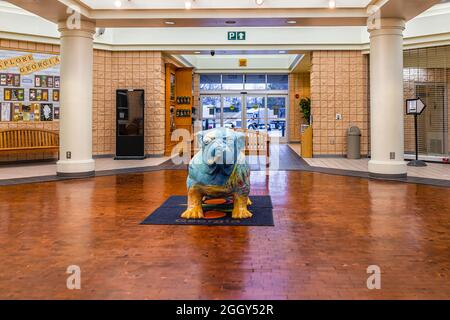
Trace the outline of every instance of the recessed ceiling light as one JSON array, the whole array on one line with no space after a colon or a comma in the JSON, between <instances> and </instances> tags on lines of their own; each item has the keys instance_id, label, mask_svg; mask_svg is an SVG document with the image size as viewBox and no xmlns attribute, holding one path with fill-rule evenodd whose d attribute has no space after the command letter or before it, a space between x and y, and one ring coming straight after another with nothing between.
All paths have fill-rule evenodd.
<instances>
[{"instance_id":1,"label":"recessed ceiling light","mask_svg":"<svg viewBox=\"0 0 450 320\"><path fill-rule=\"evenodd\" d=\"M295 20L287 20L286 23L289 24L295 24L298 22Z\"/></svg>"},{"instance_id":2,"label":"recessed ceiling light","mask_svg":"<svg viewBox=\"0 0 450 320\"><path fill-rule=\"evenodd\" d=\"M168 25L175 25L175 22L173 21L165 21L164 23Z\"/></svg>"},{"instance_id":3,"label":"recessed ceiling light","mask_svg":"<svg viewBox=\"0 0 450 320\"><path fill-rule=\"evenodd\" d=\"M114 2L114 4L116 8L120 8L122 5L122 1L118 0Z\"/></svg>"},{"instance_id":4,"label":"recessed ceiling light","mask_svg":"<svg viewBox=\"0 0 450 320\"><path fill-rule=\"evenodd\" d=\"M280 54L285 54L287 52L284 50L279 51Z\"/></svg>"},{"instance_id":5,"label":"recessed ceiling light","mask_svg":"<svg viewBox=\"0 0 450 320\"><path fill-rule=\"evenodd\" d=\"M187 0L186 2L185 0L185 9L191 9L192 7L192 2L191 0Z\"/></svg>"},{"instance_id":6,"label":"recessed ceiling light","mask_svg":"<svg viewBox=\"0 0 450 320\"><path fill-rule=\"evenodd\" d=\"M236 21L230 20L224 22L227 24L236 24Z\"/></svg>"},{"instance_id":7,"label":"recessed ceiling light","mask_svg":"<svg viewBox=\"0 0 450 320\"><path fill-rule=\"evenodd\" d=\"M329 0L329 8L331 8L332 9L336 7L336 0Z\"/></svg>"},{"instance_id":8,"label":"recessed ceiling light","mask_svg":"<svg viewBox=\"0 0 450 320\"><path fill-rule=\"evenodd\" d=\"M201 52L200 51L196 51L193 53L197 54L201 54Z\"/></svg>"},{"instance_id":9,"label":"recessed ceiling light","mask_svg":"<svg viewBox=\"0 0 450 320\"><path fill-rule=\"evenodd\" d=\"M264 3L264 0L255 0L256 4L260 6L261 5Z\"/></svg>"}]
</instances>

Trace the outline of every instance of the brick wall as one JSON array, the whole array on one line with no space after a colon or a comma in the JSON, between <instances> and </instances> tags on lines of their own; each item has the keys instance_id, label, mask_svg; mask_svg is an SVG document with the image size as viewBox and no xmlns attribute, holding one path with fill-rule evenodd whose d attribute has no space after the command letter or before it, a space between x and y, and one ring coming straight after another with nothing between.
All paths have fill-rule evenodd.
<instances>
[{"instance_id":1,"label":"brick wall","mask_svg":"<svg viewBox=\"0 0 450 320\"><path fill-rule=\"evenodd\" d=\"M311 93L314 136L313 141L314 155L334 155L345 156L347 148L346 135L348 127L357 125L362 131L361 143L361 154L367 154L369 145L369 128L368 89L368 56L363 54L359 51L313 51L312 56L311 79ZM336 120L336 113L343 116L342 120Z\"/></svg>"}]
</instances>

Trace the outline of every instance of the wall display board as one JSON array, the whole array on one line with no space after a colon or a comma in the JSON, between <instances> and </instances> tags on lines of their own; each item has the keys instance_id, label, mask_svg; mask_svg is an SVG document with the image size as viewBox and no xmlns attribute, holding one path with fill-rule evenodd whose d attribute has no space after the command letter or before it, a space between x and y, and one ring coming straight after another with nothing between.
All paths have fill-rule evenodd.
<instances>
[{"instance_id":1,"label":"wall display board","mask_svg":"<svg viewBox=\"0 0 450 320\"><path fill-rule=\"evenodd\" d=\"M0 50L0 121L4 122L13 121L33 122L38 121L53 121L59 119L60 107L59 103L60 99L60 58L56 55L4 50Z\"/></svg>"}]
</instances>

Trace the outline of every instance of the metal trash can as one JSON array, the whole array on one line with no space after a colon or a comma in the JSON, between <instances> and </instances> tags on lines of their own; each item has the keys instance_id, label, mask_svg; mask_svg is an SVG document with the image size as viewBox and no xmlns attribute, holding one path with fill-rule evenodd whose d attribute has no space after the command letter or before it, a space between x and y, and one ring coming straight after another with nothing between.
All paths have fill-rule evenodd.
<instances>
[{"instance_id":1,"label":"metal trash can","mask_svg":"<svg viewBox=\"0 0 450 320\"><path fill-rule=\"evenodd\" d=\"M360 159L361 157L360 144L361 136L361 132L359 128L355 126L348 128L347 139L347 158L350 159Z\"/></svg>"}]
</instances>

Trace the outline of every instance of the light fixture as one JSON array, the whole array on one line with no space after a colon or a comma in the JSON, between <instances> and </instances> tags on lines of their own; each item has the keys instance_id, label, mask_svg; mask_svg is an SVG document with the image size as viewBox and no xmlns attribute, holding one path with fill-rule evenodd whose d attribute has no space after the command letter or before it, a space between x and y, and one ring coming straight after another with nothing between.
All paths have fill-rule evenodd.
<instances>
[{"instance_id":1,"label":"light fixture","mask_svg":"<svg viewBox=\"0 0 450 320\"><path fill-rule=\"evenodd\" d=\"M287 20L286 23L289 24L295 24L298 22L295 20Z\"/></svg>"},{"instance_id":2,"label":"light fixture","mask_svg":"<svg viewBox=\"0 0 450 320\"><path fill-rule=\"evenodd\" d=\"M116 0L114 3L114 4L116 8L120 8L122 5L122 1L118 0Z\"/></svg>"},{"instance_id":3,"label":"light fixture","mask_svg":"<svg viewBox=\"0 0 450 320\"><path fill-rule=\"evenodd\" d=\"M329 8L332 9L336 8L336 0L329 0Z\"/></svg>"},{"instance_id":4,"label":"light fixture","mask_svg":"<svg viewBox=\"0 0 450 320\"><path fill-rule=\"evenodd\" d=\"M165 21L164 23L167 25L175 25L175 22L173 21Z\"/></svg>"},{"instance_id":5,"label":"light fixture","mask_svg":"<svg viewBox=\"0 0 450 320\"><path fill-rule=\"evenodd\" d=\"M201 52L200 51L196 51L193 53L197 54L201 54Z\"/></svg>"},{"instance_id":6,"label":"light fixture","mask_svg":"<svg viewBox=\"0 0 450 320\"><path fill-rule=\"evenodd\" d=\"M192 0L186 0L185 3L185 9L191 9L192 7Z\"/></svg>"},{"instance_id":7,"label":"light fixture","mask_svg":"<svg viewBox=\"0 0 450 320\"><path fill-rule=\"evenodd\" d=\"M264 0L255 0L255 3L259 6L261 6L264 2Z\"/></svg>"},{"instance_id":8,"label":"light fixture","mask_svg":"<svg viewBox=\"0 0 450 320\"><path fill-rule=\"evenodd\" d=\"M280 52L279 50L279 54L284 54L287 52L285 50L281 50Z\"/></svg>"}]
</instances>

